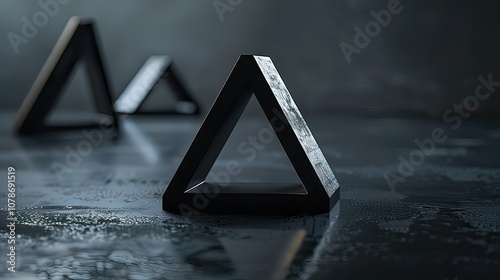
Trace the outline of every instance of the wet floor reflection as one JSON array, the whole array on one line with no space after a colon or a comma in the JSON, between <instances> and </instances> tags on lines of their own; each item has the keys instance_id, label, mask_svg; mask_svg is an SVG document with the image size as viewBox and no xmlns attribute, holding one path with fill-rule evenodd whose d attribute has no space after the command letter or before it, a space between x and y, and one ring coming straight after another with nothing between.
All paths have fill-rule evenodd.
<instances>
[{"instance_id":1,"label":"wet floor reflection","mask_svg":"<svg viewBox=\"0 0 500 280\"><path fill-rule=\"evenodd\" d=\"M207 279L268 279L273 280L282 279L301 244L306 234L305 229L285 231L235 229L227 233L226 237L206 236L199 236L187 242L173 245L176 250L184 262L191 265L195 271L199 271Z\"/></svg>"},{"instance_id":2,"label":"wet floor reflection","mask_svg":"<svg viewBox=\"0 0 500 280\"><path fill-rule=\"evenodd\" d=\"M291 279L307 279L316 268L325 248L326 235L331 233L331 228L335 226L337 217L326 215L311 217L277 218L247 217L201 217L200 221L185 221L178 217L144 219L139 217L132 219L118 216L110 212L82 207L40 207L19 212L19 274L27 279L258 279L266 280ZM6 271L0 270L0 275L7 276ZM299 251L301 259L296 259Z\"/></svg>"},{"instance_id":3,"label":"wet floor reflection","mask_svg":"<svg viewBox=\"0 0 500 280\"><path fill-rule=\"evenodd\" d=\"M334 231L339 216L340 206L336 206L329 214L312 216L284 218L248 217L221 217L205 216L197 217L194 223L198 227L215 230L193 239L192 236L177 243L176 250L183 253L185 261L192 264L203 272L214 277L228 277L223 279L311 279L312 275L317 272L322 256L332 251L328 247ZM186 237L181 232L179 238ZM300 258L296 255L300 251Z\"/></svg>"}]
</instances>

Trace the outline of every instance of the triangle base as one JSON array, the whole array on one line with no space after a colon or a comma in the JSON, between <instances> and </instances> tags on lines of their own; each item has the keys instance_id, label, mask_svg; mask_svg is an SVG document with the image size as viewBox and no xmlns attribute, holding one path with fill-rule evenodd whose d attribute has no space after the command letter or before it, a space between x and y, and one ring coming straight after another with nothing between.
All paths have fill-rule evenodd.
<instances>
[{"instance_id":1,"label":"triangle base","mask_svg":"<svg viewBox=\"0 0 500 280\"><path fill-rule=\"evenodd\" d=\"M87 123L89 124L61 125L53 125L47 126L29 127L25 129L27 130L20 130L17 132L21 135L35 135L45 133L50 133L67 131L68 132L80 130L102 129L102 125L101 125L97 123ZM117 130L114 131L118 132ZM112 127L114 126L109 126Z\"/></svg>"},{"instance_id":2,"label":"triangle base","mask_svg":"<svg viewBox=\"0 0 500 280\"><path fill-rule=\"evenodd\" d=\"M328 199L318 199L300 191L302 189L302 184L265 183L232 183L221 185L214 183L202 182L181 195L177 197L164 196L163 201L163 210L182 215L189 216L190 213L194 214L198 212L227 215L274 215L289 216L305 214L319 214L329 212L338 201L340 197L340 191L338 190Z\"/></svg>"},{"instance_id":3,"label":"triangle base","mask_svg":"<svg viewBox=\"0 0 500 280\"><path fill-rule=\"evenodd\" d=\"M188 107L189 106L195 108L194 110L181 110L177 109L163 110L154 110L144 111L140 110L133 112L117 112L118 114L127 115L199 115L200 112L197 105L194 103L189 103Z\"/></svg>"}]
</instances>

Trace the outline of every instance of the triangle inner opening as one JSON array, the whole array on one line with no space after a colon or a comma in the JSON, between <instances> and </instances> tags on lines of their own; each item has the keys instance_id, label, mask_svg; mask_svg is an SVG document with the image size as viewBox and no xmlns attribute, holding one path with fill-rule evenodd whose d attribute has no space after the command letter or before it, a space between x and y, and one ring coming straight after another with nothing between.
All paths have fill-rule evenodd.
<instances>
[{"instance_id":1,"label":"triangle inner opening","mask_svg":"<svg viewBox=\"0 0 500 280\"><path fill-rule=\"evenodd\" d=\"M286 193L303 194L307 193L272 127L255 97L253 95L247 106L206 178L203 184L218 185L221 193ZM198 192L196 186L186 192Z\"/></svg>"},{"instance_id":2,"label":"triangle inner opening","mask_svg":"<svg viewBox=\"0 0 500 280\"><path fill-rule=\"evenodd\" d=\"M65 84L62 90L59 94L53 108L49 113L44 121L44 124L49 126L54 125L75 125L98 124L101 119L108 116L97 112L95 106L94 98L92 95L92 90L86 70L87 70L83 62L79 61L73 69L70 77L65 82Z\"/></svg>"},{"instance_id":3,"label":"triangle inner opening","mask_svg":"<svg viewBox=\"0 0 500 280\"><path fill-rule=\"evenodd\" d=\"M174 91L165 78L161 78L149 94L145 98L144 102L140 106L137 111L142 113L143 112L154 112L171 111L176 109L176 105L178 101Z\"/></svg>"}]
</instances>

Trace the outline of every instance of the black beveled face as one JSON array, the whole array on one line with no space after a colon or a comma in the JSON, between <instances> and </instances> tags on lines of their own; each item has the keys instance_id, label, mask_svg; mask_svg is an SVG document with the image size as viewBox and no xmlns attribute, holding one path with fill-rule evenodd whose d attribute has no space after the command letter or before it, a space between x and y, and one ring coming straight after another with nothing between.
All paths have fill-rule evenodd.
<instances>
[{"instance_id":1,"label":"black beveled face","mask_svg":"<svg viewBox=\"0 0 500 280\"><path fill-rule=\"evenodd\" d=\"M29 135L55 131L100 127L99 123L85 123L47 126L44 121L57 102L77 63L81 61L84 65L90 81L96 112L106 115L114 128L118 129L118 121L113 109L110 88L95 35L92 20L83 20L77 17L72 17L69 21L49 57L44 65L20 109L16 120L15 129L18 134Z\"/></svg>"},{"instance_id":2,"label":"black beveled face","mask_svg":"<svg viewBox=\"0 0 500 280\"><path fill-rule=\"evenodd\" d=\"M339 185L324 156L274 65L269 57L245 55L240 57L200 129L163 196L163 209L172 212L181 213L186 209L216 213L237 214L261 214L265 215L282 214L310 214L327 212L335 205L339 198ZM266 116L303 184L286 185L279 183L207 183L205 179L253 94L255 95ZM200 198L208 202L200 206Z\"/></svg>"},{"instance_id":3,"label":"black beveled face","mask_svg":"<svg viewBox=\"0 0 500 280\"><path fill-rule=\"evenodd\" d=\"M178 114L191 115L199 113L199 104L193 99L179 79L172 66L172 58L167 55L156 55L148 58L148 59L124 91L114 103L114 108L117 113L126 114ZM163 78L172 88L175 95L176 101L170 109L166 105L165 109L158 111L145 111L139 110L143 103L156 87Z\"/></svg>"}]
</instances>

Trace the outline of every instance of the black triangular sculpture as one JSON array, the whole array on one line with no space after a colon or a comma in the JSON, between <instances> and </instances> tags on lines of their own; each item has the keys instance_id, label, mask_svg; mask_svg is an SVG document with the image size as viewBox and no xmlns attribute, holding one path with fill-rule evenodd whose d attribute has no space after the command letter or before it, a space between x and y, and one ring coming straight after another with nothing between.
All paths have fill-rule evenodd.
<instances>
[{"instance_id":1,"label":"black triangular sculpture","mask_svg":"<svg viewBox=\"0 0 500 280\"><path fill-rule=\"evenodd\" d=\"M145 114L168 115L172 114L191 115L197 115L200 111L198 104L190 95L178 77L173 67L173 62L170 56L164 55L156 55L150 57L136 75L124 91L114 103L114 108L117 113L128 114ZM162 80L172 87L174 93L177 100L172 109L156 111L145 111L140 109L144 102Z\"/></svg>"},{"instance_id":2,"label":"black triangular sculpture","mask_svg":"<svg viewBox=\"0 0 500 280\"><path fill-rule=\"evenodd\" d=\"M201 212L224 214L281 215L312 214L329 212L339 199L339 185L325 158L270 58L262 56L245 55L240 57L180 165L163 195L162 201L164 210L188 216ZM232 183L228 182L210 183L204 181L206 177L251 98L252 94L255 95L267 118L271 124L300 179L303 184L257 183Z\"/></svg>"},{"instance_id":3,"label":"black triangular sculpture","mask_svg":"<svg viewBox=\"0 0 500 280\"><path fill-rule=\"evenodd\" d=\"M72 17L69 21L32 87L19 110L14 130L19 134L28 135L65 130L99 128L105 125L107 130L118 129L118 121L113 109L110 89L95 35L92 21L76 17ZM79 61L83 61L89 78L97 112L108 116L99 123L95 123L56 125L46 125L44 121L57 103L63 89L76 65Z\"/></svg>"}]
</instances>

